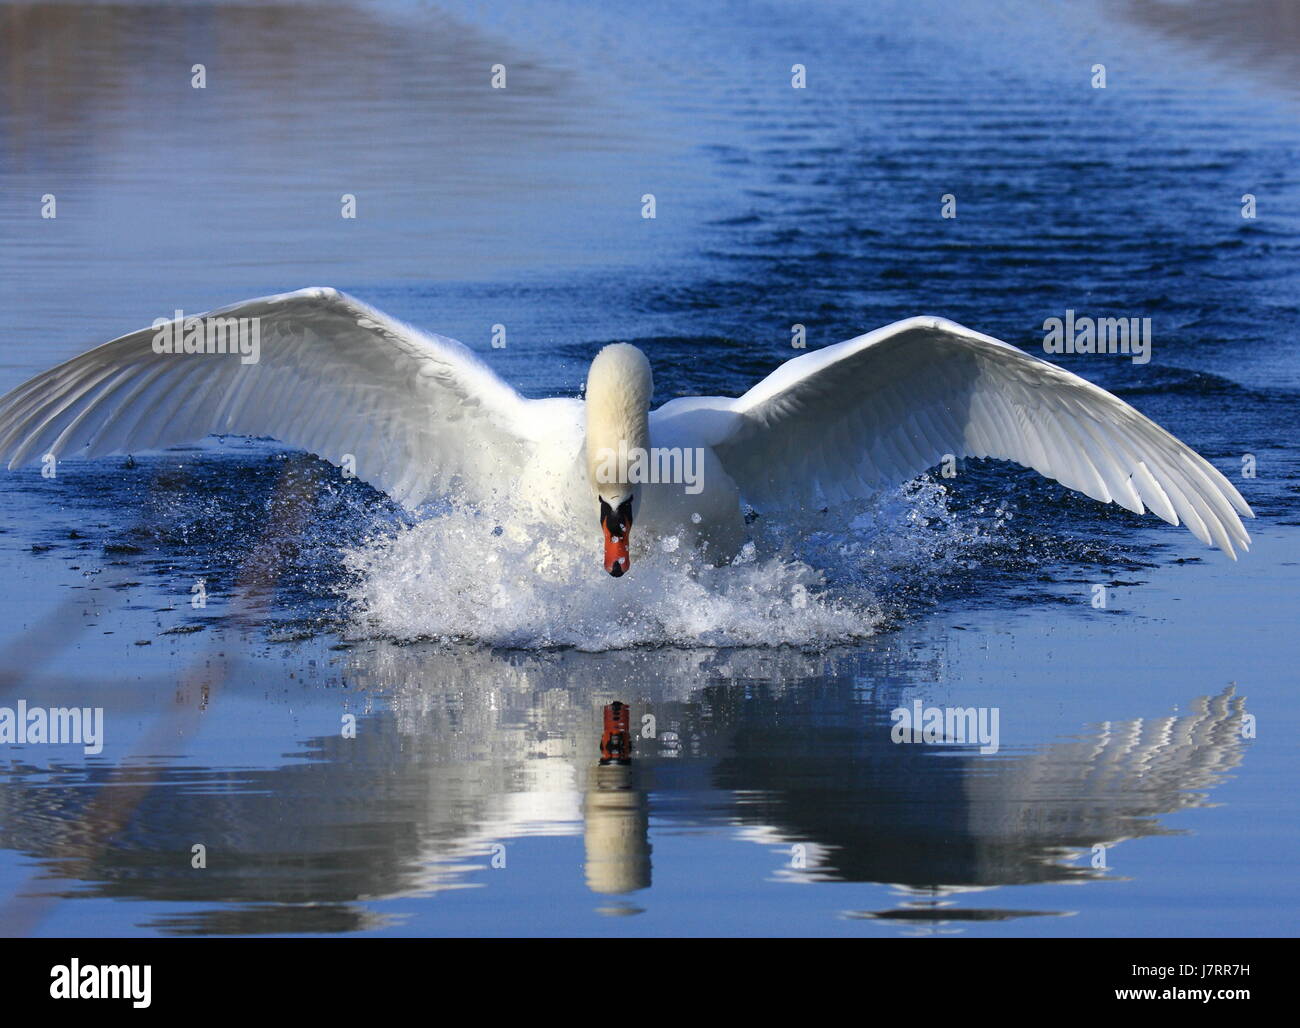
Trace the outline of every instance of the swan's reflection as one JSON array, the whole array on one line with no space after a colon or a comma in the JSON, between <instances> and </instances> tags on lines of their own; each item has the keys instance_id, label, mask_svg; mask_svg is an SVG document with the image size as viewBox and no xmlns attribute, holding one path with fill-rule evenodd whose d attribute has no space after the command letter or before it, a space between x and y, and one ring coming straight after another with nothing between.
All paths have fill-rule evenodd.
<instances>
[{"instance_id":1,"label":"swan's reflection","mask_svg":"<svg viewBox=\"0 0 1300 1028\"><path fill-rule=\"evenodd\" d=\"M138 768L154 785L124 828L107 843L79 816L106 772L74 766L47 769L16 763L0 779L0 842L41 862L41 891L201 904L205 909L156 918L148 925L175 933L344 931L385 924L363 901L427 894L445 889L492 886L492 847L540 834L582 835L585 885L605 902L604 913L629 913L653 902L650 833L689 824L779 847L774 876L891 884L897 907L848 915L931 925L1056 911L1002 911L986 902L967 904L963 892L1025 883L1084 882L1108 875L1093 856L1124 840L1164 832L1159 816L1193 806L1241 759L1244 700L1231 690L1196 700L1179 716L1107 723L1073 739L991 756L891 744L889 715L907 684L876 663L866 684L861 652L838 663L795 653L635 653L520 657L510 660L478 650L432 660L421 647L376 646L346 655L347 677L368 698L356 738L310 737L295 760L271 768ZM598 765L602 707L617 698L633 704L633 730L644 729L632 764ZM209 867L195 872L187 858L196 841L209 847ZM792 868L786 855L797 844L805 859Z\"/></svg>"},{"instance_id":2,"label":"swan's reflection","mask_svg":"<svg viewBox=\"0 0 1300 1028\"><path fill-rule=\"evenodd\" d=\"M598 765L591 768L584 809L585 876L588 888L599 894L624 894L647 888L651 885L651 846L649 842L649 816L647 798L638 781L637 767L626 765Z\"/></svg>"},{"instance_id":3,"label":"swan's reflection","mask_svg":"<svg viewBox=\"0 0 1300 1028\"><path fill-rule=\"evenodd\" d=\"M584 809L585 876L588 888L599 894L622 894L649 887L651 883L648 804L633 763L629 708L622 702L615 701L604 708L604 728L600 743L600 760L589 770ZM622 914L636 911L628 906L616 906L606 911Z\"/></svg>"}]
</instances>

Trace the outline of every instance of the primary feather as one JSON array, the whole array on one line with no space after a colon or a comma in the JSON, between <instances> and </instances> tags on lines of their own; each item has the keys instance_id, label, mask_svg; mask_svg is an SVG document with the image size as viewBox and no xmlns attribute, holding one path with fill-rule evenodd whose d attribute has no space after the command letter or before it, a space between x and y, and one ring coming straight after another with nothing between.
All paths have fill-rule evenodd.
<instances>
[{"instance_id":1,"label":"primary feather","mask_svg":"<svg viewBox=\"0 0 1300 1028\"><path fill-rule=\"evenodd\" d=\"M812 490L831 502L915 477L946 457L991 457L1014 461L1104 503L1116 502L1138 514L1150 509L1173 525L1181 520L1201 541L1218 545L1231 557L1251 541L1238 515L1254 516L1236 488L1205 459L1116 396L1058 366L942 318L918 316L788 361L737 400L717 399L714 407L731 418L714 432L716 452L744 494L754 502L784 505L806 501Z\"/></svg>"},{"instance_id":2,"label":"primary feather","mask_svg":"<svg viewBox=\"0 0 1300 1028\"><path fill-rule=\"evenodd\" d=\"M122 336L47 371L0 398L0 452L13 468L52 453L57 457L130 453L195 441L211 434L270 436L340 465L345 454L355 457L357 475L410 508L455 486L476 499L517 475L533 439L529 405L460 342L413 329L335 289L313 288L242 302L198 317L259 318L261 359L255 364L242 363L240 354L155 353L153 327Z\"/></svg>"}]
</instances>

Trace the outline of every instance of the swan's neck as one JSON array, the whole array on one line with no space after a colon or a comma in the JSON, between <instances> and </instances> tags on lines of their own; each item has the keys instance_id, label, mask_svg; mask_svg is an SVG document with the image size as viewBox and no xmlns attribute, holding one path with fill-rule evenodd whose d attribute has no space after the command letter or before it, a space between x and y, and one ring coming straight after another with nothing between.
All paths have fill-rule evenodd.
<instances>
[{"instance_id":1,"label":"swan's neck","mask_svg":"<svg viewBox=\"0 0 1300 1028\"><path fill-rule=\"evenodd\" d=\"M593 361L588 376L586 394L586 448L589 480L597 494L610 501L617 501L631 495L631 487L623 473L627 455L620 462L619 453L626 455L637 449L648 451L650 445L648 421L649 407L653 392L653 381L649 363L642 352L634 346L620 343L606 346Z\"/></svg>"}]
</instances>

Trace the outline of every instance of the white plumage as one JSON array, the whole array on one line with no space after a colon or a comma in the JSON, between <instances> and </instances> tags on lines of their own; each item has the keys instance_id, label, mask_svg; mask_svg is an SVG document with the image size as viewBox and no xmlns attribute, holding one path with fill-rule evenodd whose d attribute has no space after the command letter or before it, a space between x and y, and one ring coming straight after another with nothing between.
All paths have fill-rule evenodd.
<instances>
[{"instance_id":1,"label":"white plumage","mask_svg":"<svg viewBox=\"0 0 1300 1028\"><path fill-rule=\"evenodd\" d=\"M653 397L653 376L648 360L637 347L624 343L615 343L604 347L592 362L589 370L585 399L586 447L589 480L598 494L615 506L631 491L628 483L613 481L606 483L599 481L598 470L609 451L618 452L621 442L625 448L647 448L651 445L649 427L649 407Z\"/></svg>"},{"instance_id":2,"label":"white plumage","mask_svg":"<svg viewBox=\"0 0 1300 1028\"><path fill-rule=\"evenodd\" d=\"M39 375L0 399L0 452L13 468L52 453L59 457L139 452L221 434L270 436L335 462L353 454L358 475L409 508L451 491L472 502L507 501L551 522L589 518L592 532L598 515L584 444L607 445L647 427L650 446L699 448L703 457L703 493L689 496L672 484L640 485L636 529L654 535L685 529L726 552L743 540L741 497L761 509L837 502L915 477L949 455L1010 459L1097 500L1155 513L1232 555L1250 544L1240 516L1254 516L1236 489L1208 462L1124 401L1057 366L939 317L914 317L789 361L739 398L695 397L672 400L646 416L651 388L648 363L633 346L608 347L594 363L587 399L523 399L459 342L413 329L336 290L315 288L254 300L216 311L212 315L260 319L260 362L244 365L238 355L154 353L152 327L121 337Z\"/></svg>"}]
</instances>

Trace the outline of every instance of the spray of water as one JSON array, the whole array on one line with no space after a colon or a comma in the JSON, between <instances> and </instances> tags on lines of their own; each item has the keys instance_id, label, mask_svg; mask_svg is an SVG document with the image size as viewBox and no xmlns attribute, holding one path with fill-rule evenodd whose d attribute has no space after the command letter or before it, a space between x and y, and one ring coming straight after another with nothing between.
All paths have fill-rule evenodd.
<instances>
[{"instance_id":1,"label":"spray of water","mask_svg":"<svg viewBox=\"0 0 1300 1028\"><path fill-rule=\"evenodd\" d=\"M752 539L732 561L720 567L675 537L658 539L636 555L632 574L616 580L602 571L597 532L521 523L510 517L455 507L412 525L394 528L344 552L352 637L469 642L524 649L563 647L600 651L642 646L786 646L818 648L871 636L889 619L891 597L905 596L910 587L966 566L973 551L988 544L998 527L958 523L943 485L923 479L853 509L806 512L797 518L759 517L750 524Z\"/></svg>"}]
</instances>

